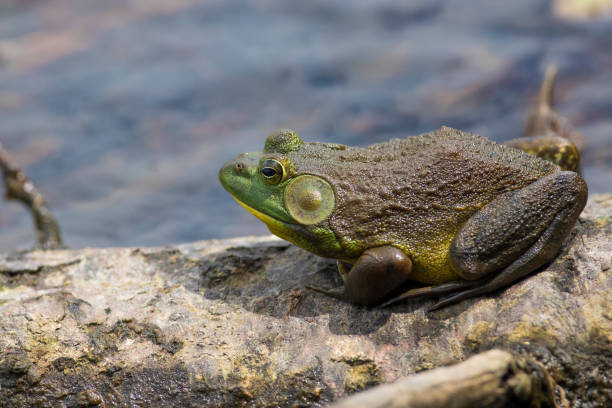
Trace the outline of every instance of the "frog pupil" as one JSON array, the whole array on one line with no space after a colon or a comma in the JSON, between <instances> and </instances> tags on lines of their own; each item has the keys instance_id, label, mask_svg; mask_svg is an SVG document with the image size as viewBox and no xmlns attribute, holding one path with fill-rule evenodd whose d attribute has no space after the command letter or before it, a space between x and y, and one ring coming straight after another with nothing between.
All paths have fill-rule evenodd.
<instances>
[{"instance_id":1,"label":"frog pupil","mask_svg":"<svg viewBox=\"0 0 612 408\"><path fill-rule=\"evenodd\" d=\"M266 167L262 169L262 171L263 175L267 177L272 177L277 174L276 170L273 169L269 167Z\"/></svg>"}]
</instances>

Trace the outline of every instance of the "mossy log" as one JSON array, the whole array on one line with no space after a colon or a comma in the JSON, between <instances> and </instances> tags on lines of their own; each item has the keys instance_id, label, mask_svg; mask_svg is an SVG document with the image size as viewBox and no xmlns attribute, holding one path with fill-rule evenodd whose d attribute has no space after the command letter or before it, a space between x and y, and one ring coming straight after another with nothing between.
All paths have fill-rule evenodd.
<instances>
[{"instance_id":1,"label":"mossy log","mask_svg":"<svg viewBox=\"0 0 612 408\"><path fill-rule=\"evenodd\" d=\"M571 407L600 407L612 405L612 276L612 195L594 195L555 262L512 286L488 296L471 299L431 313L425 312L434 300L416 300L384 308L366 308L343 303L305 289L305 285L333 287L342 284L332 261L319 258L272 237L208 241L158 248L129 248L37 251L0 254L0 407L157 406L321 406L378 384L389 383L418 372L463 361L473 355L496 347L538 365L550 378L552 388L562 392Z\"/></svg>"}]
</instances>

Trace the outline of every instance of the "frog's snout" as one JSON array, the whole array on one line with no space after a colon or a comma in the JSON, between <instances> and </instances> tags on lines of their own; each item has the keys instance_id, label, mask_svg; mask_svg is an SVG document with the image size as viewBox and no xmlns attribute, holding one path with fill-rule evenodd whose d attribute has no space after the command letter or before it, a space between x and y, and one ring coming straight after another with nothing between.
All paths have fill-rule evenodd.
<instances>
[{"instance_id":1,"label":"frog's snout","mask_svg":"<svg viewBox=\"0 0 612 408\"><path fill-rule=\"evenodd\" d=\"M243 184L253 177L254 172L258 166L259 158L247 153L248 154L242 154L226 162L219 171L219 180L224 187L232 192L232 185L235 189L239 185L243 186Z\"/></svg>"},{"instance_id":2,"label":"frog's snout","mask_svg":"<svg viewBox=\"0 0 612 408\"><path fill-rule=\"evenodd\" d=\"M247 167L254 165L247 155L241 154L233 159L229 160L222 166L220 170L220 174L228 175L239 176L247 172Z\"/></svg>"},{"instance_id":3,"label":"frog's snout","mask_svg":"<svg viewBox=\"0 0 612 408\"><path fill-rule=\"evenodd\" d=\"M221 168L219 172L219 178L230 177L234 177L242 175L246 172L247 165L244 161L239 158L235 158L225 163Z\"/></svg>"},{"instance_id":4,"label":"frog's snout","mask_svg":"<svg viewBox=\"0 0 612 408\"><path fill-rule=\"evenodd\" d=\"M246 169L246 164L238 158L229 161L224 164L219 171L219 178L222 184L225 186L233 180L239 177L245 173Z\"/></svg>"},{"instance_id":5,"label":"frog's snout","mask_svg":"<svg viewBox=\"0 0 612 408\"><path fill-rule=\"evenodd\" d=\"M254 160L253 161L250 153L244 153L239 155L235 158L227 162L226 165L231 167L235 175L241 175L247 172L247 168L250 166L254 166L258 163Z\"/></svg>"}]
</instances>

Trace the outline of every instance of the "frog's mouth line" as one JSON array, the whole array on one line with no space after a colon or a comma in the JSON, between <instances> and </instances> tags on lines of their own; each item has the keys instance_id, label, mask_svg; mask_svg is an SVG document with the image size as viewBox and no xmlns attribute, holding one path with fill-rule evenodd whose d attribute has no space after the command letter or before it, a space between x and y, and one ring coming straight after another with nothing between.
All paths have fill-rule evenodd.
<instances>
[{"instance_id":1,"label":"frog's mouth line","mask_svg":"<svg viewBox=\"0 0 612 408\"><path fill-rule=\"evenodd\" d=\"M273 233L277 235L277 231L281 230L284 231L287 227L285 223L259 211L243 202L230 193L231 197L246 210L265 224L271 231Z\"/></svg>"}]
</instances>

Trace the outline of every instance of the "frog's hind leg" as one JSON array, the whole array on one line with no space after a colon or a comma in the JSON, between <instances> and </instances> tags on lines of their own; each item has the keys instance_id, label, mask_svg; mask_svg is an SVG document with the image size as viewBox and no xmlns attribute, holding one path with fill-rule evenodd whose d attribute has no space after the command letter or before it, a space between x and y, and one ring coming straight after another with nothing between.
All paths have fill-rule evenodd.
<instances>
[{"instance_id":1,"label":"frog's hind leg","mask_svg":"<svg viewBox=\"0 0 612 408\"><path fill-rule=\"evenodd\" d=\"M458 274L468 280L493 276L483 283L445 298L433 306L431 310L438 309L452 303L471 297L495 291L512 283L552 260L573 227L586 202L588 193L586 184L582 178L574 172L565 171L552 174L522 189L500 197L490 203L466 222L459 232L451 247L451 258Z\"/></svg>"},{"instance_id":2,"label":"frog's hind leg","mask_svg":"<svg viewBox=\"0 0 612 408\"><path fill-rule=\"evenodd\" d=\"M490 280L470 289L456 293L441 300L428 309L428 311L433 311L465 299L488 293L507 286L538 268L552 259L561 245L562 239L560 241L555 235L563 218L567 215L566 211L558 214L553 222L540 237L536 243L517 259Z\"/></svg>"},{"instance_id":3,"label":"frog's hind leg","mask_svg":"<svg viewBox=\"0 0 612 408\"><path fill-rule=\"evenodd\" d=\"M412 289L385 303L384 307L403 299L434 296L455 293L435 304L430 310L434 310L467 298L487 293L508 285L533 271L553 259L564 239L568 235L585 205L587 196L587 188L583 179L576 172L564 171L549 175L517 191L507 193L492 201L475 214L462 226L450 248L450 257L457 274L465 280L450 282L436 286Z\"/></svg>"}]
</instances>

